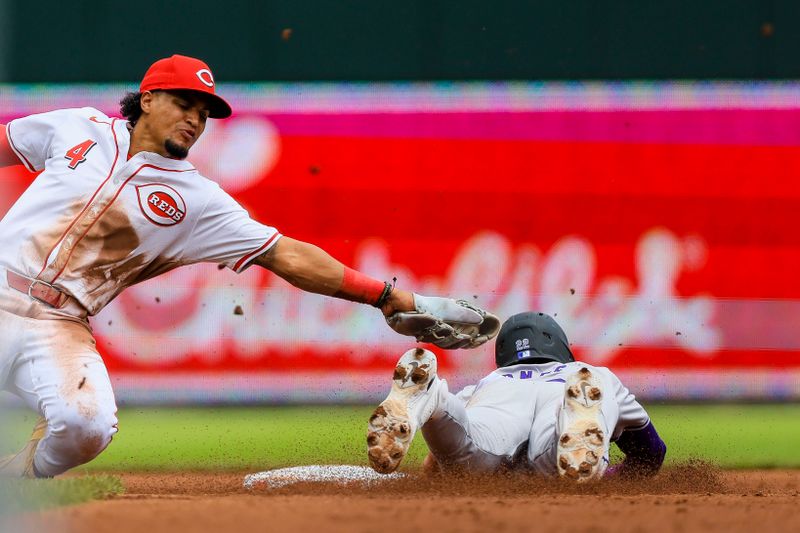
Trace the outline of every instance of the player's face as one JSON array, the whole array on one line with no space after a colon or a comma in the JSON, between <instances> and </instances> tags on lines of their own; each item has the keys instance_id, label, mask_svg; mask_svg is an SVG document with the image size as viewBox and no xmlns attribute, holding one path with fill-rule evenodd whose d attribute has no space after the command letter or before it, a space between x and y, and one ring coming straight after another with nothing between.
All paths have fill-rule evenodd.
<instances>
[{"instance_id":1,"label":"player's face","mask_svg":"<svg viewBox=\"0 0 800 533\"><path fill-rule=\"evenodd\" d=\"M184 159L188 154L190 149L204 131L209 112L208 105L202 96L189 91L157 91L143 93L142 98L143 119L146 114L147 129L155 144L164 151L162 155L178 159Z\"/></svg>"}]
</instances>

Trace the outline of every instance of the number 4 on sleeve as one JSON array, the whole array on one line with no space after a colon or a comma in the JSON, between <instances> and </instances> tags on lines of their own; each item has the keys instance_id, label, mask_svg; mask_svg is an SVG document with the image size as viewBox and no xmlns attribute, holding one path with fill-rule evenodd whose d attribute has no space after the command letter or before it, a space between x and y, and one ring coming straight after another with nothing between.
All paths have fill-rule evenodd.
<instances>
[{"instance_id":1,"label":"number 4 on sleeve","mask_svg":"<svg viewBox=\"0 0 800 533\"><path fill-rule=\"evenodd\" d=\"M76 169L78 165L86 160L86 155L96 143L94 140L89 139L80 143L67 151L65 155L66 159L70 160L68 165L72 170Z\"/></svg>"}]
</instances>

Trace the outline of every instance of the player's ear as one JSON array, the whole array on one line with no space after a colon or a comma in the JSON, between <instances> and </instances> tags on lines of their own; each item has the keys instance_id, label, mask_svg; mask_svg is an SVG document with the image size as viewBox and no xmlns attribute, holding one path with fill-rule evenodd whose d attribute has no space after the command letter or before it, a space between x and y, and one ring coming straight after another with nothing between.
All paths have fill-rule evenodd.
<instances>
[{"instance_id":1,"label":"player's ear","mask_svg":"<svg viewBox=\"0 0 800 533\"><path fill-rule=\"evenodd\" d=\"M142 91L140 99L140 106L144 114L150 114L151 110L153 104L154 94L150 91Z\"/></svg>"}]
</instances>

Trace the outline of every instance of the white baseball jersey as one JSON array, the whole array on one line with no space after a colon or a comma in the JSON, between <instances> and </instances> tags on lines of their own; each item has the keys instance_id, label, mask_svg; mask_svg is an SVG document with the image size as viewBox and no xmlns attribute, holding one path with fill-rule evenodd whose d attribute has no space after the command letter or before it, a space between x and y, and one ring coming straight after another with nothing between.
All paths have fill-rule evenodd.
<instances>
[{"instance_id":1,"label":"white baseball jersey","mask_svg":"<svg viewBox=\"0 0 800 533\"><path fill-rule=\"evenodd\" d=\"M604 367L595 367L582 362L574 362L563 364L554 362L541 364L522 364L499 368L481 379L476 386L467 387L457 395L467 402L467 406L479 403L491 402L491 398L486 397L485 390L491 388L492 383L508 379L517 380L530 384L533 388L529 393L537 396L538 409L554 401L560 404L563 397L565 378L580 369L586 367L600 374L606 383L610 384L613 395L606 395L613 397L619 408L619 416L610 438L615 441L625 429L644 427L649 421L649 415L614 373Z\"/></svg>"},{"instance_id":2,"label":"white baseball jersey","mask_svg":"<svg viewBox=\"0 0 800 533\"><path fill-rule=\"evenodd\" d=\"M280 236L276 229L254 221L244 209L215 183L201 175L188 161L170 159L151 152L141 152L128 159L130 136L125 120L110 118L93 108L59 110L12 120L6 128L9 144L29 170L42 172L0 222L0 267L53 284L73 296L93 316L126 287L183 265L199 262L218 262L238 272L247 268L252 260L275 244Z\"/></svg>"},{"instance_id":3,"label":"white baseball jersey","mask_svg":"<svg viewBox=\"0 0 800 533\"><path fill-rule=\"evenodd\" d=\"M448 393L445 380L438 382L439 409L421 429L429 448L444 462L466 463L475 471L493 471L500 464L519 464L545 475L556 475L555 453L558 435L557 428L558 414L563 402L566 377L586 366L602 380L604 392L602 414L605 425L604 429L610 440L615 440L627 429L635 430L645 427L650 421L648 414L629 391L609 369L578 362L563 364L554 362L541 364L521 364L497 369L479 381L476 385L467 387L457 394ZM519 463L522 451L525 459Z\"/></svg>"},{"instance_id":4,"label":"white baseball jersey","mask_svg":"<svg viewBox=\"0 0 800 533\"><path fill-rule=\"evenodd\" d=\"M581 362L573 362L565 364L556 363L517 365L497 369L481 380L473 391L467 405L489 401L490 394L485 394L492 389L492 385L500 386L505 379L530 384L530 399L534 399L533 408L529 413L531 418L524 418L526 424L530 422L527 457L529 465L541 474L555 475L555 456L558 413L563 401L566 377L585 367L596 373L603 383L604 397L601 411L606 425L604 429L609 440L614 441L627 429L638 429L647 425L650 420L647 412L616 376L608 368L591 366Z\"/></svg>"}]
</instances>

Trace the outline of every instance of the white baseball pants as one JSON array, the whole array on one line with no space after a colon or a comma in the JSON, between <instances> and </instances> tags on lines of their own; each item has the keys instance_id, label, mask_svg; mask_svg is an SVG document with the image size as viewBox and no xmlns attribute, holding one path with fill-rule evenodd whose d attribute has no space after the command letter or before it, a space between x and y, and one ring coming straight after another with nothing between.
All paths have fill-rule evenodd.
<instances>
[{"instance_id":1,"label":"white baseball pants","mask_svg":"<svg viewBox=\"0 0 800 533\"><path fill-rule=\"evenodd\" d=\"M87 322L83 319L68 319L53 312L46 304L42 304L12 289L1 287L0 295L0 386L21 397L27 405L45 417L47 424L46 436L39 442L34 458L34 470L39 477L55 476L93 459L107 447L117 430L116 406L109 377Z\"/></svg>"}]
</instances>

